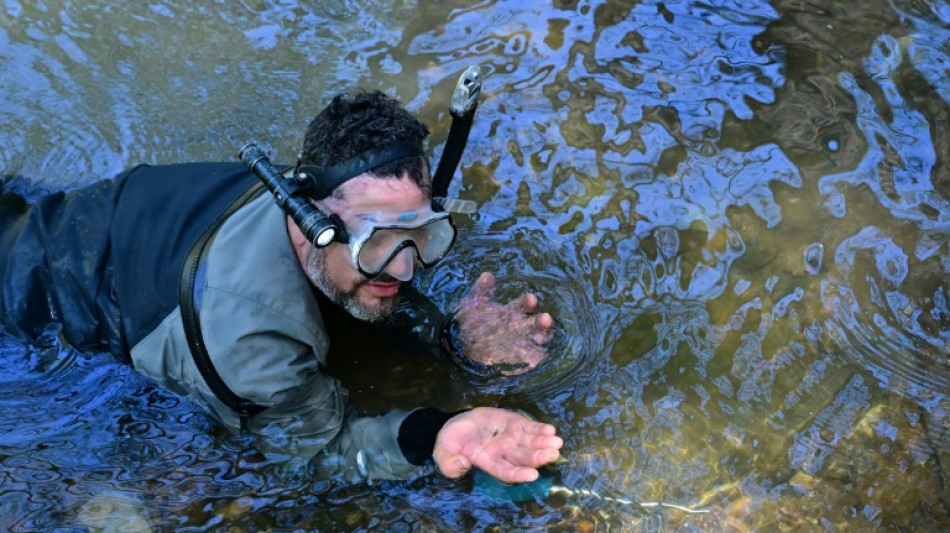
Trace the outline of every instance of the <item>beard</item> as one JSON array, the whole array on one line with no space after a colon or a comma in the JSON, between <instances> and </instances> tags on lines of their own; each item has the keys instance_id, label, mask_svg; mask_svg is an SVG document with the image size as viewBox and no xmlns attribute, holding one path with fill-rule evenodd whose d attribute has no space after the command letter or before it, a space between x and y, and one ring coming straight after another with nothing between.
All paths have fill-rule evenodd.
<instances>
[{"instance_id":1,"label":"beard","mask_svg":"<svg viewBox=\"0 0 950 533\"><path fill-rule=\"evenodd\" d=\"M372 306L361 302L357 293L359 289L369 281L364 276L351 290L345 290L333 284L329 278L325 267L326 257L323 251L313 247L310 251L307 263L306 273L311 282L333 303L339 306L356 319L368 322L379 322L385 320L395 311L397 304L397 297L381 300L378 305Z\"/></svg>"}]
</instances>

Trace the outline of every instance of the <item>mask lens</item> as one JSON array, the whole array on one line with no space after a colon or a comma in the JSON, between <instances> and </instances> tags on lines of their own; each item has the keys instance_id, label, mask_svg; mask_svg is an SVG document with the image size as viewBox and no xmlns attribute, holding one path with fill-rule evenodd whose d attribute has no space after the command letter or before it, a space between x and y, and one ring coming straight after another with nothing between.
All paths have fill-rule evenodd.
<instances>
[{"instance_id":1,"label":"mask lens","mask_svg":"<svg viewBox=\"0 0 950 533\"><path fill-rule=\"evenodd\" d=\"M456 229L452 223L450 218L447 214L444 218L434 220L418 228L413 240L421 263L428 268L443 258L453 245L457 234Z\"/></svg>"},{"instance_id":2,"label":"mask lens","mask_svg":"<svg viewBox=\"0 0 950 533\"><path fill-rule=\"evenodd\" d=\"M457 231L447 214L415 228L391 227L376 227L362 245L357 256L357 267L366 275L375 276L381 273L392 259L404 248L408 246L415 248L417 257L424 266L429 267L441 259L450 249L456 239Z\"/></svg>"}]
</instances>

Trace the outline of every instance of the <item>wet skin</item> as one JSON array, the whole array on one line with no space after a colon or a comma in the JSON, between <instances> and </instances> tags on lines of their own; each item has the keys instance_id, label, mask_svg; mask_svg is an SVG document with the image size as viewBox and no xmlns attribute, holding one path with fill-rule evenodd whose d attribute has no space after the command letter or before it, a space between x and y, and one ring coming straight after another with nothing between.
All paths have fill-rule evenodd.
<instances>
[{"instance_id":1,"label":"wet skin","mask_svg":"<svg viewBox=\"0 0 950 533\"><path fill-rule=\"evenodd\" d=\"M480 276L466 297L460 303L455 319L459 325L460 336L468 357L477 362L488 365L524 366L501 372L508 375L522 373L535 367L548 356L544 345L551 339L553 319L548 313L539 313L539 301L536 295L529 293L505 305L493 301L495 277L487 271Z\"/></svg>"},{"instance_id":2,"label":"wet skin","mask_svg":"<svg viewBox=\"0 0 950 533\"><path fill-rule=\"evenodd\" d=\"M497 408L476 408L451 418L438 434L433 456L441 472L448 477L459 477L475 466L504 482L525 482L538 478L537 468L558 458L563 442L552 425L535 422L520 414ZM491 301L495 277L486 272L478 280L469 294L460 304L456 319L463 334L463 341L476 340L465 349L470 358L484 362L524 363L531 369L547 356L543 344L550 338L553 321L548 313L538 313L538 298L530 293L504 306ZM288 216L288 233L303 270L319 289L322 284L350 302L362 316L382 316L392 311L406 271L414 268L410 247L402 251L377 278L368 281L353 265L348 246L335 242L315 253L324 254L317 263L312 260L312 245ZM343 196L335 195L321 202L323 211L338 214L346 225L355 224L363 217L395 216L424 210L430 203L429 196L406 175L396 179L381 179L364 174L347 181L339 189ZM319 264L322 272L313 272L310 266Z\"/></svg>"}]
</instances>

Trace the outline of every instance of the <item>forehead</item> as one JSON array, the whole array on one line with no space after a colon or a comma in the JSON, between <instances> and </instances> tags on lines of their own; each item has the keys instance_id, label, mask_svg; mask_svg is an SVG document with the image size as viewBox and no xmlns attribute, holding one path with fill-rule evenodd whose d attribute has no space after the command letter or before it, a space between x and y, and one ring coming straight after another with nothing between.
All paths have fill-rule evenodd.
<instances>
[{"instance_id":1,"label":"forehead","mask_svg":"<svg viewBox=\"0 0 950 533\"><path fill-rule=\"evenodd\" d=\"M343 217L369 214L381 212L386 213L400 213L422 209L430 204L429 196L406 174L399 178L378 178L367 174L363 174L349 180L340 186L340 191L344 194L342 199L332 196L325 200L326 205L334 212Z\"/></svg>"}]
</instances>

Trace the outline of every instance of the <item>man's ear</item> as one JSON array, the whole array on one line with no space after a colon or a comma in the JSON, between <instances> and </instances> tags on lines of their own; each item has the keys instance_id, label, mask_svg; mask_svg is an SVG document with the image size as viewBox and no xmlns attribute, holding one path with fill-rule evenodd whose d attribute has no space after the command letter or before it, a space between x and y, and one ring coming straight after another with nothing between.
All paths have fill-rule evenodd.
<instances>
[{"instance_id":1,"label":"man's ear","mask_svg":"<svg viewBox=\"0 0 950 533\"><path fill-rule=\"evenodd\" d=\"M286 221L288 230L288 234L295 252L301 265L305 266L307 262L312 245L290 216L286 216Z\"/></svg>"}]
</instances>

